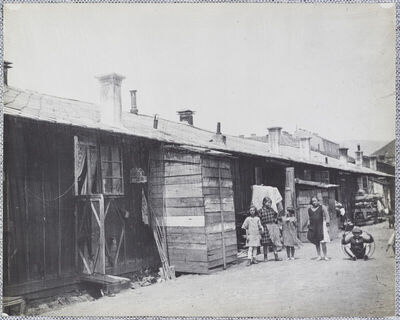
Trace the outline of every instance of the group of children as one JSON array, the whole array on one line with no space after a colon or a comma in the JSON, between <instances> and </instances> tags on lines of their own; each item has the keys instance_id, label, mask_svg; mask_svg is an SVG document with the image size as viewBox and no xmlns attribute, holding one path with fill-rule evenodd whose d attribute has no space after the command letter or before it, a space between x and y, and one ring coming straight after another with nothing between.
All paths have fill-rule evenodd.
<instances>
[{"instance_id":1,"label":"group of children","mask_svg":"<svg viewBox=\"0 0 400 320\"><path fill-rule=\"evenodd\" d=\"M264 261L267 260L268 252L271 248L274 253L276 261L283 260L278 258L278 252L282 247L286 247L287 259L294 260L295 248L300 246L301 242L297 237L297 223L295 215L295 211L292 207L287 208L284 215L278 215L271 206L271 199L265 196L261 210L257 210L255 206L251 206L249 210L249 215L245 220L242 226L246 231L246 245L248 248L248 261L247 265L258 263L256 259L257 252L259 247L263 245ZM345 232L341 242L345 254L353 260L361 259L368 260L369 256L372 255L371 249L371 245L374 241L372 235L363 231L355 225L349 233ZM394 231L388 243L387 251L391 247L395 252L394 243Z\"/></svg>"},{"instance_id":2,"label":"group of children","mask_svg":"<svg viewBox=\"0 0 400 320\"><path fill-rule=\"evenodd\" d=\"M249 215L245 220L242 226L242 228L246 230L246 245L248 248L248 261L247 265L256 264L257 262L256 257L258 248L263 245L264 261L268 260L268 252L271 248L274 253L275 259L277 261L283 260L278 257L278 252L282 247L286 247L287 259L290 260L294 260L295 248L301 244L301 242L297 237L297 225L295 214L295 210L292 208L287 208L286 213L280 217L271 207L271 199L265 197L263 201L263 207L258 211L255 206L251 206L249 210Z\"/></svg>"}]
</instances>

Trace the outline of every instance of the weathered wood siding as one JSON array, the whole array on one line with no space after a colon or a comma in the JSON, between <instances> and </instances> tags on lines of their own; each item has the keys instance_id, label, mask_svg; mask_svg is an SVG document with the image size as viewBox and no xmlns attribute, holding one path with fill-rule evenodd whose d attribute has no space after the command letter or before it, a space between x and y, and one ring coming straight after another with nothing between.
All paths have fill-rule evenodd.
<instances>
[{"instance_id":1,"label":"weathered wood siding","mask_svg":"<svg viewBox=\"0 0 400 320\"><path fill-rule=\"evenodd\" d=\"M176 271L184 272L207 273L208 269L207 260L207 250L205 233L203 196L202 192L201 159L199 154L176 150L166 148L152 152L150 158L150 184L149 195L153 208L158 216L163 216L167 234L167 241L168 253L170 264L174 266Z\"/></svg>"},{"instance_id":2,"label":"weathered wood siding","mask_svg":"<svg viewBox=\"0 0 400 320\"><path fill-rule=\"evenodd\" d=\"M74 136L88 135L100 142L119 144L123 151L125 194L114 198L106 219L105 230L106 242L112 238L122 239L117 264L108 263L107 273L120 274L137 270L143 267L159 265L159 260L151 230L142 220L142 185L129 184L129 170L133 167L142 167L147 173L149 143L144 140L114 136L102 133L65 126L55 125L6 116L4 123L4 227L3 234L4 238L3 255L4 295L22 295L76 283L81 270L79 266L80 259L76 251L76 220L74 186ZM107 197L106 203L112 198ZM121 238L122 229L125 230Z\"/></svg>"},{"instance_id":3,"label":"weathered wood siding","mask_svg":"<svg viewBox=\"0 0 400 320\"><path fill-rule=\"evenodd\" d=\"M210 157L202 155L202 178L204 201L205 227L207 242L208 268L211 268L223 265L225 255L225 263L234 262L237 258L237 242L235 220L235 212L233 186L230 159L226 159L217 157Z\"/></svg>"},{"instance_id":4,"label":"weathered wood siding","mask_svg":"<svg viewBox=\"0 0 400 320\"><path fill-rule=\"evenodd\" d=\"M68 279L72 282L71 276L75 273L75 226L73 193L74 169L73 136L68 128L56 128L52 125L27 121L6 116L4 123L4 171L5 175L4 186L4 238L3 255L4 295L12 295L41 290L52 286L56 286Z\"/></svg>"},{"instance_id":5,"label":"weathered wood siding","mask_svg":"<svg viewBox=\"0 0 400 320\"><path fill-rule=\"evenodd\" d=\"M220 160L213 157L207 157L202 154L176 148L165 147L160 150L154 150L150 156L150 174L149 195L153 208L158 216L163 216L167 234L167 243L169 260L177 272L207 273L211 268L222 265L222 238L221 209L224 215L224 236L226 260L227 263L234 261L237 253L236 242L232 181L229 160Z\"/></svg>"}]
</instances>

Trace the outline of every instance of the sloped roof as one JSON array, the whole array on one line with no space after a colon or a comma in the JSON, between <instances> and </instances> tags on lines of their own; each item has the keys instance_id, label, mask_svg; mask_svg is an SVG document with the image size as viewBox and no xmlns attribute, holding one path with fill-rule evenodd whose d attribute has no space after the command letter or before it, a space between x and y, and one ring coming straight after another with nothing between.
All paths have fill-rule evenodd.
<instances>
[{"instance_id":1,"label":"sloped roof","mask_svg":"<svg viewBox=\"0 0 400 320\"><path fill-rule=\"evenodd\" d=\"M299 149L295 147L282 145L280 155L269 152L269 145L264 142L227 135L222 139L221 135L217 135L213 132L201 129L184 123L171 121L159 118L157 130L153 128L153 116L138 115L127 112L123 112L121 125L115 126L105 124L100 121L99 106L95 104L75 100L56 97L35 92L6 86L4 90L4 114L36 120L94 129L146 138L169 143L210 149L223 152L238 153L284 160L337 169L357 173L385 176L390 176L367 168L358 167L350 163L344 164L337 159L325 156L315 152L311 152L311 159L302 159L299 155Z\"/></svg>"}]
</instances>

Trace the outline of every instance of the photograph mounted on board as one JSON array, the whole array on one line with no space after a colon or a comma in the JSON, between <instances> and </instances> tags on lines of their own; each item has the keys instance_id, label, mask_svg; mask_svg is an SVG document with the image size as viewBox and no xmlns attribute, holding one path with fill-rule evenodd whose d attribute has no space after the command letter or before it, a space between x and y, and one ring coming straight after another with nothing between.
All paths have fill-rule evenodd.
<instances>
[{"instance_id":1,"label":"photograph mounted on board","mask_svg":"<svg viewBox=\"0 0 400 320\"><path fill-rule=\"evenodd\" d=\"M395 315L395 145L396 9L394 3L345 4L323 3L223 3L35 4L4 4L3 119L3 314L31 316L158 316L257 317L386 317Z\"/></svg>"}]
</instances>

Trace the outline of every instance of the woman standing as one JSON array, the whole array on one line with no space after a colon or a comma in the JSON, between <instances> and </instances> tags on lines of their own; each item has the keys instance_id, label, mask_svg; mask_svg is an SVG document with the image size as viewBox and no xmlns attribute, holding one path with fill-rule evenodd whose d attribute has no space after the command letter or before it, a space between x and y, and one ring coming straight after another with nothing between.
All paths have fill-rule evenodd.
<instances>
[{"instance_id":1,"label":"woman standing","mask_svg":"<svg viewBox=\"0 0 400 320\"><path fill-rule=\"evenodd\" d=\"M329 260L327 256L327 248L326 243L330 242L330 239L328 231L330 220L329 214L326 207L320 204L316 196L311 198L311 206L308 211L309 217L307 239L316 246L317 255L318 255L316 260ZM321 256L321 246L322 250L323 256Z\"/></svg>"},{"instance_id":2,"label":"woman standing","mask_svg":"<svg viewBox=\"0 0 400 320\"><path fill-rule=\"evenodd\" d=\"M262 225L264 229L264 232L262 236L261 242L263 246L264 256L264 261L268 261L268 253L269 247L272 247L276 261L280 261L283 260L278 257L278 251L277 249L282 247L282 243L280 234L280 230L278 224L278 215L271 206L273 201L268 197L264 197L263 201L263 205L260 211L260 216Z\"/></svg>"}]
</instances>

